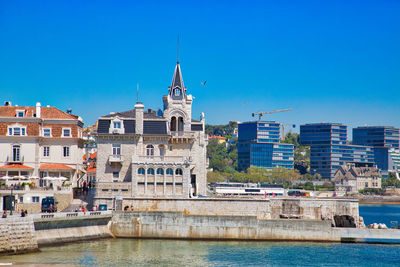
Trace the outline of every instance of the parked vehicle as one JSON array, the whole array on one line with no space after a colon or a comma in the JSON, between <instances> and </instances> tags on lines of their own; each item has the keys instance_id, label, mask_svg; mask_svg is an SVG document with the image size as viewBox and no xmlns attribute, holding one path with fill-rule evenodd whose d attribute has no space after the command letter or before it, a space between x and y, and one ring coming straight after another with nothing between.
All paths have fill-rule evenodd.
<instances>
[{"instance_id":1,"label":"parked vehicle","mask_svg":"<svg viewBox=\"0 0 400 267\"><path fill-rule=\"evenodd\" d=\"M41 211L50 213L55 212L57 211L57 207L56 204L57 204L54 199L54 197L47 197L42 199L41 207Z\"/></svg>"}]
</instances>

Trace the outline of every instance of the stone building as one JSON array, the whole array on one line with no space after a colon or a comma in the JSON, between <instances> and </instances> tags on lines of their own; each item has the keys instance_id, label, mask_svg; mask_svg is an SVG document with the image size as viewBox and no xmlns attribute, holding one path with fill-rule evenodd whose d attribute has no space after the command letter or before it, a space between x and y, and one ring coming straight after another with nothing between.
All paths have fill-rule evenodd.
<instances>
[{"instance_id":1,"label":"stone building","mask_svg":"<svg viewBox=\"0 0 400 267\"><path fill-rule=\"evenodd\" d=\"M193 96L189 95L183 81L179 63L177 63L175 69L171 86L169 87L168 94L163 96L164 109L156 111L150 109L146 110L141 102L137 102L133 109L123 112L113 112L99 118L96 137L98 153L97 158L95 204L107 204L109 208L114 198L188 198L200 194L206 194L206 155L207 137L204 130L205 122L204 116L201 116L200 121L192 120L192 106Z\"/></svg>"},{"instance_id":2,"label":"stone building","mask_svg":"<svg viewBox=\"0 0 400 267\"><path fill-rule=\"evenodd\" d=\"M338 168L335 174L335 191L339 192L356 193L366 188L381 188L381 182L382 176L378 168L374 167L357 167L353 164L346 164L348 165L343 165Z\"/></svg>"},{"instance_id":3,"label":"stone building","mask_svg":"<svg viewBox=\"0 0 400 267\"><path fill-rule=\"evenodd\" d=\"M39 203L43 197L53 196L55 191L60 191L72 193L71 186L76 183L79 173L83 170L82 161L83 152L82 131L83 123L81 118L53 107L43 107L38 103L34 106L13 106L7 101L4 106L0 106L0 195L3 199L0 204L2 208L10 204L10 188L12 183L14 191L12 198L17 199L19 204L28 203Z\"/></svg>"}]
</instances>

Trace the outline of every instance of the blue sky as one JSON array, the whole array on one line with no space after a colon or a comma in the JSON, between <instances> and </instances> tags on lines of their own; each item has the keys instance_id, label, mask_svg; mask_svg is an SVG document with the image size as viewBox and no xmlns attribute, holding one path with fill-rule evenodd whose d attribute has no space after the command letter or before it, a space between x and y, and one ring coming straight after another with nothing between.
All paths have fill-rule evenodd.
<instances>
[{"instance_id":1,"label":"blue sky","mask_svg":"<svg viewBox=\"0 0 400 267\"><path fill-rule=\"evenodd\" d=\"M181 36L180 60L185 84L194 97L193 118L198 119L200 112L205 112L207 122L213 124L225 123L231 120L246 121L251 119L252 112L289 108L294 110L263 117L267 119L297 124L317 122L342 122L352 127L367 125L389 125L400 127L400 1L368 1L126 1L0 1L0 101L9 100L18 105L33 105L38 101L65 110L72 107L74 113L82 116L87 124L91 124L100 116L111 112L131 109L136 102L136 83L140 84L140 97L146 108L162 108L162 98L171 82L176 59L177 34ZM200 84L207 79L206 87Z\"/></svg>"}]
</instances>

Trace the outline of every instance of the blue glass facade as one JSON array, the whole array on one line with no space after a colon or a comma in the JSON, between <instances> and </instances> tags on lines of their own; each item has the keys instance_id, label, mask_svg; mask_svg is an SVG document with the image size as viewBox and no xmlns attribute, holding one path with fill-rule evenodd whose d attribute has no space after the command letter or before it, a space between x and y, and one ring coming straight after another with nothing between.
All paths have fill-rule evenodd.
<instances>
[{"instance_id":1,"label":"blue glass facade","mask_svg":"<svg viewBox=\"0 0 400 267\"><path fill-rule=\"evenodd\" d=\"M279 143L280 139L280 123L274 122L249 122L245 123L238 124L238 167L240 171L246 171L249 167L253 166L269 168L280 167L291 169L293 168L293 155L294 149L292 144L285 144Z\"/></svg>"},{"instance_id":2,"label":"blue glass facade","mask_svg":"<svg viewBox=\"0 0 400 267\"><path fill-rule=\"evenodd\" d=\"M379 169L382 171L383 176L388 176L388 171L393 169L393 163L391 163L389 150L394 148L395 149L399 149L400 145L399 133L400 131L398 128L381 126L370 126L366 127L358 127L353 129L353 143L356 144L368 146L372 146L374 153L374 161Z\"/></svg>"},{"instance_id":3,"label":"blue glass facade","mask_svg":"<svg viewBox=\"0 0 400 267\"><path fill-rule=\"evenodd\" d=\"M310 169L312 174L319 173L323 179L333 180L336 169L341 165L349 162L354 163L360 166L373 166L374 162L374 150L370 147L358 145L347 145L347 126L342 124L332 123L319 123L317 124L308 124L300 126L300 144L310 146Z\"/></svg>"},{"instance_id":4,"label":"blue glass facade","mask_svg":"<svg viewBox=\"0 0 400 267\"><path fill-rule=\"evenodd\" d=\"M370 126L368 127L358 127L353 129L353 143L360 145L378 147L385 147L399 149L400 147L399 142L400 144L399 135L399 129L392 127L383 127L385 126L378 127Z\"/></svg>"}]
</instances>

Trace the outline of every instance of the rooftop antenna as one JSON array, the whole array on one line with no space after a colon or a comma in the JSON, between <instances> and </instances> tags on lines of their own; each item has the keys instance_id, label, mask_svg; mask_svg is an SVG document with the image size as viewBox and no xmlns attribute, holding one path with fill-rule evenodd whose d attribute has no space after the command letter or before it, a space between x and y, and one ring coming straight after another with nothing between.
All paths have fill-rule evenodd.
<instances>
[{"instance_id":1,"label":"rooftop antenna","mask_svg":"<svg viewBox=\"0 0 400 267\"><path fill-rule=\"evenodd\" d=\"M137 104L141 103L143 103L139 101L139 83L137 83Z\"/></svg>"},{"instance_id":2,"label":"rooftop antenna","mask_svg":"<svg viewBox=\"0 0 400 267\"><path fill-rule=\"evenodd\" d=\"M177 64L179 64L179 35L178 33L177 42Z\"/></svg>"}]
</instances>

